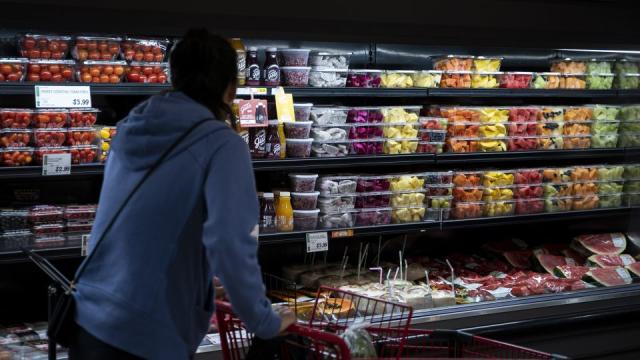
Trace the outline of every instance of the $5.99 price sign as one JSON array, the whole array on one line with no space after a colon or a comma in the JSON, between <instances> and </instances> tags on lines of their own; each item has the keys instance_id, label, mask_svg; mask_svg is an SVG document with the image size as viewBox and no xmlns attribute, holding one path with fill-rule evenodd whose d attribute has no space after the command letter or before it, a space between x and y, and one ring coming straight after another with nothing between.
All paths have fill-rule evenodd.
<instances>
[{"instance_id":1,"label":"$5.99 price sign","mask_svg":"<svg viewBox=\"0 0 640 360\"><path fill-rule=\"evenodd\" d=\"M316 233L307 233L306 236L307 253L314 252L328 251L328 232L318 232Z\"/></svg>"},{"instance_id":2,"label":"$5.99 price sign","mask_svg":"<svg viewBox=\"0 0 640 360\"><path fill-rule=\"evenodd\" d=\"M45 86L35 85L35 102L37 108L80 108L91 107L91 101L90 86Z\"/></svg>"}]
</instances>

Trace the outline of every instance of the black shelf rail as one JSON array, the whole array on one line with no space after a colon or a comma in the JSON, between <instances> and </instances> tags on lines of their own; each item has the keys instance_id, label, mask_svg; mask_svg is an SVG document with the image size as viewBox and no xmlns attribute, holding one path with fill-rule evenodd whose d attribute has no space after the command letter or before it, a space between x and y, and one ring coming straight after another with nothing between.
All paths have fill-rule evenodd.
<instances>
[{"instance_id":1,"label":"black shelf rail","mask_svg":"<svg viewBox=\"0 0 640 360\"><path fill-rule=\"evenodd\" d=\"M480 228L486 226L493 226L544 223L551 221L570 221L592 219L598 219L606 217L613 217L630 216L637 207L627 207L623 208L598 209L583 211L560 212L510 216L455 220L447 220L440 222L428 222L371 226L334 229L319 229L311 231L298 231L282 233L262 234L258 237L261 245L268 245L288 243L305 242L307 233L322 232L327 232L330 239L346 238L367 236L396 235L426 233L446 229L469 228ZM62 248L42 249L34 250L48 258L55 259L76 258L80 256L80 246L70 246ZM0 252L0 264L27 261L23 253L19 251Z\"/></svg>"}]
</instances>

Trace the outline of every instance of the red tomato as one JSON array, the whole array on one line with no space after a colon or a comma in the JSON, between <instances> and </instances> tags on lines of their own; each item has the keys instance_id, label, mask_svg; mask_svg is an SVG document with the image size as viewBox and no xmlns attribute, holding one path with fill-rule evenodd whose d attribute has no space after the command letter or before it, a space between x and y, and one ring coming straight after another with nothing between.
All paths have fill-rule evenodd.
<instances>
[{"instance_id":1,"label":"red tomato","mask_svg":"<svg viewBox=\"0 0 640 360\"><path fill-rule=\"evenodd\" d=\"M60 43L60 51L64 53L65 52L68 50L68 43L65 41L64 41Z\"/></svg>"},{"instance_id":2,"label":"red tomato","mask_svg":"<svg viewBox=\"0 0 640 360\"><path fill-rule=\"evenodd\" d=\"M28 67L28 71L29 73L38 74L40 73L41 69L40 65L36 64L29 64Z\"/></svg>"},{"instance_id":3,"label":"red tomato","mask_svg":"<svg viewBox=\"0 0 640 360\"><path fill-rule=\"evenodd\" d=\"M47 50L42 50L40 53L40 57L44 59L50 59L51 57L51 51Z\"/></svg>"},{"instance_id":4,"label":"red tomato","mask_svg":"<svg viewBox=\"0 0 640 360\"><path fill-rule=\"evenodd\" d=\"M40 58L40 51L36 49L33 49L29 51L29 58L33 58L35 59Z\"/></svg>"},{"instance_id":5,"label":"red tomato","mask_svg":"<svg viewBox=\"0 0 640 360\"><path fill-rule=\"evenodd\" d=\"M142 70L142 71L144 75L150 75L154 73L153 68L154 67L149 66L145 66Z\"/></svg>"},{"instance_id":6,"label":"red tomato","mask_svg":"<svg viewBox=\"0 0 640 360\"><path fill-rule=\"evenodd\" d=\"M36 82L40 81L40 77L39 75L34 73L30 73L28 77L28 81L31 81Z\"/></svg>"},{"instance_id":7,"label":"red tomato","mask_svg":"<svg viewBox=\"0 0 640 360\"><path fill-rule=\"evenodd\" d=\"M52 73L49 71L42 71L40 75L40 79L43 81L50 81L52 77Z\"/></svg>"},{"instance_id":8,"label":"red tomato","mask_svg":"<svg viewBox=\"0 0 640 360\"><path fill-rule=\"evenodd\" d=\"M133 57L134 60L137 61L142 61L144 58L144 53L140 52L136 52L134 56Z\"/></svg>"},{"instance_id":9,"label":"red tomato","mask_svg":"<svg viewBox=\"0 0 640 360\"><path fill-rule=\"evenodd\" d=\"M32 38L25 38L23 42L23 45L25 49L32 49L34 48L36 43L34 39Z\"/></svg>"},{"instance_id":10,"label":"red tomato","mask_svg":"<svg viewBox=\"0 0 640 360\"><path fill-rule=\"evenodd\" d=\"M102 52L107 52L108 48L108 44L105 42L101 42L98 46L98 50Z\"/></svg>"},{"instance_id":11,"label":"red tomato","mask_svg":"<svg viewBox=\"0 0 640 360\"><path fill-rule=\"evenodd\" d=\"M157 76L158 78L158 83L162 83L163 84L167 82L167 76L163 73L162 73Z\"/></svg>"},{"instance_id":12,"label":"red tomato","mask_svg":"<svg viewBox=\"0 0 640 360\"><path fill-rule=\"evenodd\" d=\"M49 45L49 50L53 52L56 51L58 51L60 47L60 45L58 41L52 41Z\"/></svg>"},{"instance_id":13,"label":"red tomato","mask_svg":"<svg viewBox=\"0 0 640 360\"><path fill-rule=\"evenodd\" d=\"M154 61L157 62L162 62L164 58L164 54L155 54L154 57Z\"/></svg>"},{"instance_id":14,"label":"red tomato","mask_svg":"<svg viewBox=\"0 0 640 360\"><path fill-rule=\"evenodd\" d=\"M93 67L90 69L90 73L92 77L99 77L101 73L100 69L97 67Z\"/></svg>"},{"instance_id":15,"label":"red tomato","mask_svg":"<svg viewBox=\"0 0 640 360\"><path fill-rule=\"evenodd\" d=\"M77 51L77 56L79 60L86 60L88 57L89 52L85 49L81 49Z\"/></svg>"},{"instance_id":16,"label":"red tomato","mask_svg":"<svg viewBox=\"0 0 640 360\"><path fill-rule=\"evenodd\" d=\"M145 53L143 57L144 61L148 62L152 62L154 59L154 55L152 53L148 52L146 53Z\"/></svg>"},{"instance_id":17,"label":"red tomato","mask_svg":"<svg viewBox=\"0 0 640 360\"><path fill-rule=\"evenodd\" d=\"M64 52L61 51L51 52L51 59L59 60L64 58Z\"/></svg>"},{"instance_id":18,"label":"red tomato","mask_svg":"<svg viewBox=\"0 0 640 360\"><path fill-rule=\"evenodd\" d=\"M100 77L92 77L91 82L94 83L99 83L100 81Z\"/></svg>"},{"instance_id":19,"label":"red tomato","mask_svg":"<svg viewBox=\"0 0 640 360\"><path fill-rule=\"evenodd\" d=\"M112 54L118 54L119 52L119 46L116 44L110 44L108 48L108 52Z\"/></svg>"},{"instance_id":20,"label":"red tomato","mask_svg":"<svg viewBox=\"0 0 640 360\"><path fill-rule=\"evenodd\" d=\"M118 75L112 74L109 77L109 82L112 83L119 83L120 81L120 77Z\"/></svg>"},{"instance_id":21,"label":"red tomato","mask_svg":"<svg viewBox=\"0 0 640 360\"><path fill-rule=\"evenodd\" d=\"M120 76L124 73L124 67L120 65L114 67L114 74Z\"/></svg>"},{"instance_id":22,"label":"red tomato","mask_svg":"<svg viewBox=\"0 0 640 360\"><path fill-rule=\"evenodd\" d=\"M66 68L62 71L62 74L63 78L67 79L71 79L73 75L72 69Z\"/></svg>"},{"instance_id":23,"label":"red tomato","mask_svg":"<svg viewBox=\"0 0 640 360\"><path fill-rule=\"evenodd\" d=\"M127 80L130 82L139 82L140 80L140 75L137 73L129 73L127 76Z\"/></svg>"},{"instance_id":24,"label":"red tomato","mask_svg":"<svg viewBox=\"0 0 640 360\"><path fill-rule=\"evenodd\" d=\"M89 41L87 45L87 48L90 50L97 50L98 46L97 42L95 41Z\"/></svg>"},{"instance_id":25,"label":"red tomato","mask_svg":"<svg viewBox=\"0 0 640 360\"><path fill-rule=\"evenodd\" d=\"M88 55L88 59L93 60L99 60L100 58L100 52L93 50L95 51L90 51Z\"/></svg>"},{"instance_id":26,"label":"red tomato","mask_svg":"<svg viewBox=\"0 0 640 360\"><path fill-rule=\"evenodd\" d=\"M101 54L101 60L103 60L107 61L112 59L113 57L110 53L104 52L102 53Z\"/></svg>"},{"instance_id":27,"label":"red tomato","mask_svg":"<svg viewBox=\"0 0 640 360\"><path fill-rule=\"evenodd\" d=\"M109 76L105 74L101 74L103 75L100 75L100 82L103 83L108 83L109 81Z\"/></svg>"},{"instance_id":28,"label":"red tomato","mask_svg":"<svg viewBox=\"0 0 640 360\"><path fill-rule=\"evenodd\" d=\"M49 71L54 74L56 74L60 72L60 67L57 65L50 65L49 67Z\"/></svg>"},{"instance_id":29,"label":"red tomato","mask_svg":"<svg viewBox=\"0 0 640 360\"><path fill-rule=\"evenodd\" d=\"M104 73L108 75L109 75L113 74L114 70L112 66L106 65L103 69L103 73Z\"/></svg>"},{"instance_id":30,"label":"red tomato","mask_svg":"<svg viewBox=\"0 0 640 360\"><path fill-rule=\"evenodd\" d=\"M62 82L63 80L63 78L61 74L57 73L55 74L53 74L51 81L56 82Z\"/></svg>"},{"instance_id":31,"label":"red tomato","mask_svg":"<svg viewBox=\"0 0 640 360\"><path fill-rule=\"evenodd\" d=\"M148 80L149 83L156 83L158 82L158 78L157 75L152 75L154 74L150 75L149 75L147 80Z\"/></svg>"},{"instance_id":32,"label":"red tomato","mask_svg":"<svg viewBox=\"0 0 640 360\"><path fill-rule=\"evenodd\" d=\"M39 48L43 48L47 47L48 43L48 40L46 39L38 39L37 42L37 44Z\"/></svg>"},{"instance_id":33,"label":"red tomato","mask_svg":"<svg viewBox=\"0 0 640 360\"><path fill-rule=\"evenodd\" d=\"M162 49L160 47L156 46L155 45L152 49L152 53L157 55L158 54L162 54Z\"/></svg>"},{"instance_id":34,"label":"red tomato","mask_svg":"<svg viewBox=\"0 0 640 360\"><path fill-rule=\"evenodd\" d=\"M2 75L7 75L11 74L13 70L12 66L8 64L5 64L0 66L0 73L4 74Z\"/></svg>"},{"instance_id":35,"label":"red tomato","mask_svg":"<svg viewBox=\"0 0 640 360\"><path fill-rule=\"evenodd\" d=\"M0 73L0 82L6 81L5 80L5 76L4 75Z\"/></svg>"},{"instance_id":36,"label":"red tomato","mask_svg":"<svg viewBox=\"0 0 640 360\"><path fill-rule=\"evenodd\" d=\"M17 74L16 73L12 73L12 74L7 75L6 80L9 81L13 82L18 81L20 80L20 76Z\"/></svg>"},{"instance_id":37,"label":"red tomato","mask_svg":"<svg viewBox=\"0 0 640 360\"><path fill-rule=\"evenodd\" d=\"M86 49L87 47L87 41L83 39L78 39L76 42L76 48L79 49Z\"/></svg>"}]
</instances>

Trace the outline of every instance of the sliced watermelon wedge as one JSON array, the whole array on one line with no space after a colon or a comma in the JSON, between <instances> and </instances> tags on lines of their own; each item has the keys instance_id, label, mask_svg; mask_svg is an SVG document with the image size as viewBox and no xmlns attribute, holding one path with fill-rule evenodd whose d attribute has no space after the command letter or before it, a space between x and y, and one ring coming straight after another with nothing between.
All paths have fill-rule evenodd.
<instances>
[{"instance_id":1,"label":"sliced watermelon wedge","mask_svg":"<svg viewBox=\"0 0 640 360\"><path fill-rule=\"evenodd\" d=\"M575 250L570 248L569 248L562 250L562 255L563 255L568 258L570 258L574 260L576 264L580 265L584 265L586 262L587 258Z\"/></svg>"},{"instance_id":2,"label":"sliced watermelon wedge","mask_svg":"<svg viewBox=\"0 0 640 360\"><path fill-rule=\"evenodd\" d=\"M554 270L557 266L572 265L577 265L572 259L561 256L544 254L538 253L540 254L536 254L536 258L540 266L546 271L550 274L554 275Z\"/></svg>"},{"instance_id":3,"label":"sliced watermelon wedge","mask_svg":"<svg viewBox=\"0 0 640 360\"><path fill-rule=\"evenodd\" d=\"M586 273L591 269L583 266L567 265L562 265L554 267L554 273L557 277L570 279L575 280L581 280Z\"/></svg>"},{"instance_id":4,"label":"sliced watermelon wedge","mask_svg":"<svg viewBox=\"0 0 640 360\"><path fill-rule=\"evenodd\" d=\"M626 285L631 284L632 280L631 276L628 271L624 268L620 267L609 267L607 268L593 268L588 271L584 276L584 280L595 284L601 286L613 286Z\"/></svg>"},{"instance_id":5,"label":"sliced watermelon wedge","mask_svg":"<svg viewBox=\"0 0 640 360\"><path fill-rule=\"evenodd\" d=\"M531 260L533 252L529 250L516 250L512 251L507 251L502 254L510 264L514 267L518 269L529 269L531 266Z\"/></svg>"},{"instance_id":6,"label":"sliced watermelon wedge","mask_svg":"<svg viewBox=\"0 0 640 360\"><path fill-rule=\"evenodd\" d=\"M640 277L640 262L636 262L631 264L625 266L625 267L632 275L636 277Z\"/></svg>"},{"instance_id":7,"label":"sliced watermelon wedge","mask_svg":"<svg viewBox=\"0 0 640 360\"><path fill-rule=\"evenodd\" d=\"M582 235L575 238L576 242L589 251L594 254L603 255L617 255L623 252L626 247L626 238L624 234L620 233L608 233L604 234L598 234Z\"/></svg>"},{"instance_id":8,"label":"sliced watermelon wedge","mask_svg":"<svg viewBox=\"0 0 640 360\"><path fill-rule=\"evenodd\" d=\"M605 267L622 267L636 262L634 258L627 254L623 254L619 255L593 255L588 258L588 263L590 266Z\"/></svg>"}]
</instances>

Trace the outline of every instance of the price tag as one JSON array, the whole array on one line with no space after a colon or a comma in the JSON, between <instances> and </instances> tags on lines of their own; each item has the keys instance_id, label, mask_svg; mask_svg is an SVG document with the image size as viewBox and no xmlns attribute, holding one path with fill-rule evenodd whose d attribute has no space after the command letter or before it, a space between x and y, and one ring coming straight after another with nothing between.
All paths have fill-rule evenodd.
<instances>
[{"instance_id":1,"label":"price tag","mask_svg":"<svg viewBox=\"0 0 640 360\"><path fill-rule=\"evenodd\" d=\"M318 232L316 233L307 233L306 235L307 253L314 252L328 251L328 232Z\"/></svg>"},{"instance_id":2,"label":"price tag","mask_svg":"<svg viewBox=\"0 0 640 360\"><path fill-rule=\"evenodd\" d=\"M81 236L81 256L83 257L87 255L88 242L89 240L90 235L89 234L85 234Z\"/></svg>"},{"instance_id":3,"label":"price tag","mask_svg":"<svg viewBox=\"0 0 640 360\"><path fill-rule=\"evenodd\" d=\"M342 230L334 231L331 233L331 237L334 238L354 237L354 233L353 229L349 229L347 230Z\"/></svg>"},{"instance_id":4,"label":"price tag","mask_svg":"<svg viewBox=\"0 0 640 360\"><path fill-rule=\"evenodd\" d=\"M84 108L92 106L91 100L90 87L88 86L45 86L35 85L35 99L36 107L41 108Z\"/></svg>"},{"instance_id":5,"label":"price tag","mask_svg":"<svg viewBox=\"0 0 640 360\"><path fill-rule=\"evenodd\" d=\"M43 154L43 159L42 176L52 176L69 175L71 172L71 154Z\"/></svg>"},{"instance_id":6,"label":"price tag","mask_svg":"<svg viewBox=\"0 0 640 360\"><path fill-rule=\"evenodd\" d=\"M268 95L268 89L266 88L261 88L241 87L243 88L238 88L236 92L236 95L253 95L264 96Z\"/></svg>"}]
</instances>

